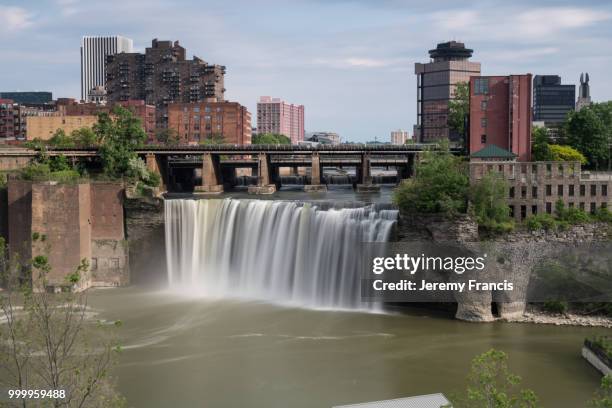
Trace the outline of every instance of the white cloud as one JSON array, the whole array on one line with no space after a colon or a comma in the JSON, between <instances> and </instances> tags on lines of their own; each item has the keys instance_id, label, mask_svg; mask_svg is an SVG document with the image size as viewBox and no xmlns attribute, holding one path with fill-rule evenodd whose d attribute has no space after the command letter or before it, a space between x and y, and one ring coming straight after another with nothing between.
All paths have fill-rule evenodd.
<instances>
[{"instance_id":1,"label":"white cloud","mask_svg":"<svg viewBox=\"0 0 612 408\"><path fill-rule=\"evenodd\" d=\"M32 25L31 14L21 7L7 6L0 6L0 32L10 33L24 29Z\"/></svg>"}]
</instances>

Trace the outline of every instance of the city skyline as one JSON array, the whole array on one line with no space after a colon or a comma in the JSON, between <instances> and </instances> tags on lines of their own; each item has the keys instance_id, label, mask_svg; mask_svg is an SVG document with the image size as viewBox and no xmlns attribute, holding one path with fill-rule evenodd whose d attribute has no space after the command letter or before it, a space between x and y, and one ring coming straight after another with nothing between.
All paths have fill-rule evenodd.
<instances>
[{"instance_id":1,"label":"city skyline","mask_svg":"<svg viewBox=\"0 0 612 408\"><path fill-rule=\"evenodd\" d=\"M174 6L167 1L93 4L83 4L69 0L0 4L0 31L5 39L0 49L4 56L0 86L1 90L49 90L57 97L80 97L80 39L87 35L121 35L134 39L134 50L142 52L152 39L178 40L188 49L188 59L194 54L206 60L227 66L227 99L241 103L254 113L259 95L274 95L304 104L308 111L306 131L332 129L343 135L344 140L365 141L383 137L396 128L411 129L416 122L416 80L413 70L414 63L428 61L427 51L440 42L457 39L474 50L474 59L482 63L482 75L504 75L529 72L535 75L560 75L564 83L578 85L580 72L589 72L593 101L612 99L612 84L606 81L612 57L600 52L610 48L610 23L612 6L587 1L576 7L560 0L535 7L524 0L511 5L496 2L477 2L463 7L449 1L434 5L389 0L373 5L364 1L332 1L302 0L288 7L272 0L255 5L244 2L240 8L211 3L206 8ZM376 100L366 111L364 102ZM274 7L275 13L266 14L267 7Z\"/></svg>"}]
</instances>

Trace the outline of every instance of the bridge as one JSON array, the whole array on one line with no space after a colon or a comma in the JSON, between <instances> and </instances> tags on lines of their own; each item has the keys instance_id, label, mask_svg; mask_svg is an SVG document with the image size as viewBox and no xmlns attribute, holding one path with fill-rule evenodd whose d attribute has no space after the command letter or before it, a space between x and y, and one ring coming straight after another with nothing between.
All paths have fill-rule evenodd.
<instances>
[{"instance_id":1,"label":"bridge","mask_svg":"<svg viewBox=\"0 0 612 408\"><path fill-rule=\"evenodd\" d=\"M310 169L304 188L307 191L326 191L326 186L323 179L323 167L348 168L355 168L355 186L358 191L377 191L380 187L373 183L372 167L396 168L398 180L411 177L415 161L419 154L433 146L428 144L397 145L370 145L348 144L342 145L299 146L292 145L210 145L188 146L157 146L149 145L136 149L136 153L144 159L149 170L160 174L164 187L168 190L181 187L180 180L191 177L194 181L194 192L210 194L220 193L235 183L237 169L246 168L256 175L256 184L249 186L249 192L256 194L272 193L281 186L280 168L289 168L291 174L297 174L297 168ZM40 153L36 150L23 148L0 148L0 170L14 170L25 166ZM90 148L48 148L46 152L51 156L64 155L73 161L84 160L93 162L99 154L96 147ZM460 149L452 149L453 154L461 154ZM201 181L196 182L196 173L200 174Z\"/></svg>"}]
</instances>

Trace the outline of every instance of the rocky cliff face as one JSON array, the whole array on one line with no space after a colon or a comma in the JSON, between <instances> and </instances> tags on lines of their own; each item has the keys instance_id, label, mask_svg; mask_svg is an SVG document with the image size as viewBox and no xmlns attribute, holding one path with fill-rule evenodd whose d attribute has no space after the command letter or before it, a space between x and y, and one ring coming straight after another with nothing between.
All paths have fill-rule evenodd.
<instances>
[{"instance_id":1,"label":"rocky cliff face","mask_svg":"<svg viewBox=\"0 0 612 408\"><path fill-rule=\"evenodd\" d=\"M124 203L127 238L129 242L129 250L130 268L132 275L132 283L151 284L165 282L166 276L166 264L165 249L163 200L158 198L148 198L127 198Z\"/></svg>"},{"instance_id":2,"label":"rocky cliff face","mask_svg":"<svg viewBox=\"0 0 612 408\"><path fill-rule=\"evenodd\" d=\"M501 319L515 320L525 313L527 289L531 279L533 268L542 260L552 257L563 248L588 243L600 243L610 241L612 235L610 225L597 223L573 226L566 231L531 231L521 230L497 237L480 237L476 222L465 215L452 221L439 216L426 215L415 217L401 217L398 227L398 238L399 242L429 241L435 244L451 244L460 247L469 252L478 253L488 252L492 262L488 263L486 270L473 275L478 281L485 281L489 278L510 277L516 286L512 292L473 291L462 293L454 293L457 304L456 318L463 320L483 322L495 320L492 309L497 309L497 314ZM452 281L453 277L431 274L427 279Z\"/></svg>"}]
</instances>

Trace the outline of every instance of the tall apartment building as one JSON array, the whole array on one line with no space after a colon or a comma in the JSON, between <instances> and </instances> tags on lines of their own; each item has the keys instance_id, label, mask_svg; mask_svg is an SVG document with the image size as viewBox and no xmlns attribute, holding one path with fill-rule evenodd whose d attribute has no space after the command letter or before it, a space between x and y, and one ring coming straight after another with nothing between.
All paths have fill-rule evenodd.
<instances>
[{"instance_id":1,"label":"tall apartment building","mask_svg":"<svg viewBox=\"0 0 612 408\"><path fill-rule=\"evenodd\" d=\"M151 47L146 48L145 53L124 53L107 56L106 77L107 102L111 105L120 101L135 100L143 100L148 104L156 106L157 123L158 127L166 127L168 123L168 117L167 106L172 103L183 103L213 101L220 102L224 100L224 80L225 70L224 66L210 64L195 56L190 60L186 59L186 50L178 42L166 41L160 41L153 39Z\"/></svg>"},{"instance_id":2,"label":"tall apartment building","mask_svg":"<svg viewBox=\"0 0 612 408\"><path fill-rule=\"evenodd\" d=\"M449 139L457 142L461 136L451 131L448 126L449 106L449 101L453 99L457 83L470 81L470 76L480 75L481 67L480 63L469 61L474 50L467 49L463 43L453 41L438 44L436 48L428 52L432 60L427 63L415 63L415 73L417 77L417 123L415 127L415 138L421 142L431 142L443 139Z\"/></svg>"},{"instance_id":3,"label":"tall apartment building","mask_svg":"<svg viewBox=\"0 0 612 408\"><path fill-rule=\"evenodd\" d=\"M53 116L57 112L49 110L47 104L35 104L31 106L18 103L11 99L0 99L0 142L19 140L23 140L27 138L27 122L30 117L49 116Z\"/></svg>"},{"instance_id":4,"label":"tall apartment building","mask_svg":"<svg viewBox=\"0 0 612 408\"><path fill-rule=\"evenodd\" d=\"M10 99L0 99L0 142L4 142L15 139L15 124L14 101Z\"/></svg>"},{"instance_id":5,"label":"tall apartment building","mask_svg":"<svg viewBox=\"0 0 612 408\"><path fill-rule=\"evenodd\" d=\"M197 144L215 138L222 138L224 143L242 145L251 143L252 130L251 123L251 115L245 107L235 102L195 102L193 103L173 103L168 105L168 129L174 130L182 144Z\"/></svg>"},{"instance_id":6,"label":"tall apartment building","mask_svg":"<svg viewBox=\"0 0 612 408\"><path fill-rule=\"evenodd\" d=\"M290 138L292 145L304 140L304 106L300 105L290 104L278 98L273 98L269 96L261 96L257 106L257 128L258 134L270 133L281 134Z\"/></svg>"},{"instance_id":7,"label":"tall apartment building","mask_svg":"<svg viewBox=\"0 0 612 408\"><path fill-rule=\"evenodd\" d=\"M556 75L535 75L533 82L533 120L543 122L547 125L557 125L563 122L568 112L573 111L575 107L575 85L565 85L561 84L561 77Z\"/></svg>"},{"instance_id":8,"label":"tall apartment building","mask_svg":"<svg viewBox=\"0 0 612 408\"><path fill-rule=\"evenodd\" d=\"M105 65L107 56L122 53L133 53L133 40L122 36L83 36L81 42L81 100L89 102L91 99L90 92L99 86L104 86L106 81Z\"/></svg>"},{"instance_id":9,"label":"tall apartment building","mask_svg":"<svg viewBox=\"0 0 612 408\"><path fill-rule=\"evenodd\" d=\"M591 105L590 89L589 80L589 75L587 72L586 75L581 73L580 80L579 95L578 99L576 103L576 111L578 111L584 107Z\"/></svg>"},{"instance_id":10,"label":"tall apartment building","mask_svg":"<svg viewBox=\"0 0 612 408\"><path fill-rule=\"evenodd\" d=\"M469 136L469 154L475 154L488 147L502 148L516 155L519 161L530 161L531 155L531 133L532 119L531 96L532 74L523 75L497 76L476 76L470 78L470 113Z\"/></svg>"},{"instance_id":11,"label":"tall apartment building","mask_svg":"<svg viewBox=\"0 0 612 408\"><path fill-rule=\"evenodd\" d=\"M409 138L409 132L401 129L397 129L399 130L391 131L391 140L390 140L392 145L404 145Z\"/></svg>"}]
</instances>

